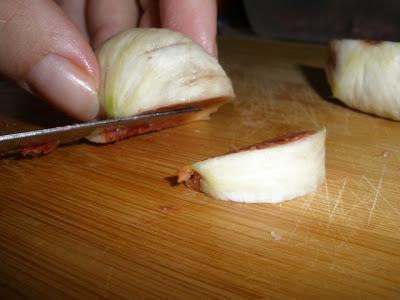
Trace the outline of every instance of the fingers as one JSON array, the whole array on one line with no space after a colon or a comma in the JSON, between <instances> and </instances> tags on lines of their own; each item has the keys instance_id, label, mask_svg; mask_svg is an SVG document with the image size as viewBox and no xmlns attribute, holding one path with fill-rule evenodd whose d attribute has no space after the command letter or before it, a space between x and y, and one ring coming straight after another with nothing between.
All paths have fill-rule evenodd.
<instances>
[{"instance_id":1,"label":"fingers","mask_svg":"<svg viewBox=\"0 0 400 300\"><path fill-rule=\"evenodd\" d=\"M99 104L96 91L99 83L99 71L94 54L76 27L64 14L59 6L51 0L36 0L34 6L30 0L1 0L0 5L0 63L0 72L20 83L24 87L38 95L75 118L85 120L94 118L98 114Z\"/></svg>"},{"instance_id":2,"label":"fingers","mask_svg":"<svg viewBox=\"0 0 400 300\"><path fill-rule=\"evenodd\" d=\"M132 27L136 27L139 17L139 10L135 0L116 0L112 1L108 0L88 0L87 9L87 22L89 34L91 38L92 45L95 49L106 40L115 34L121 31Z\"/></svg>"},{"instance_id":3,"label":"fingers","mask_svg":"<svg viewBox=\"0 0 400 300\"><path fill-rule=\"evenodd\" d=\"M191 37L195 41L205 48L210 54L215 55L217 54L216 40L216 30L217 8L215 0L160 0L160 11L161 27L181 32Z\"/></svg>"},{"instance_id":4,"label":"fingers","mask_svg":"<svg viewBox=\"0 0 400 300\"><path fill-rule=\"evenodd\" d=\"M60 6L63 10L66 15L70 18L79 29L80 31L86 39L87 40L89 39L86 27L86 20L85 16L86 4L86 0L56 0L56 1Z\"/></svg>"}]
</instances>

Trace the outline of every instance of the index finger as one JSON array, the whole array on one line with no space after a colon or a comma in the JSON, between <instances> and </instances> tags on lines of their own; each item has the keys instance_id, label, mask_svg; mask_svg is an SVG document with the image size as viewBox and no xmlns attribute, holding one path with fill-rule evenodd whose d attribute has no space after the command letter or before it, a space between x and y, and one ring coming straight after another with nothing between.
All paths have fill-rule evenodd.
<instances>
[{"instance_id":1,"label":"index finger","mask_svg":"<svg viewBox=\"0 0 400 300\"><path fill-rule=\"evenodd\" d=\"M217 5L215 0L160 0L160 15L161 27L166 28L186 34L199 44L211 54L215 56L217 55L216 37L217 17Z\"/></svg>"}]
</instances>

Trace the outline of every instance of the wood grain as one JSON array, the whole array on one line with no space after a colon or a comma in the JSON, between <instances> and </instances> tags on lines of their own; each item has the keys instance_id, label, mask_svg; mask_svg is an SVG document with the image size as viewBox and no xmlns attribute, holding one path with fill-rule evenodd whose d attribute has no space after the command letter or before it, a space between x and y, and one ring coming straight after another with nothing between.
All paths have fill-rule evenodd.
<instances>
[{"instance_id":1,"label":"wood grain","mask_svg":"<svg viewBox=\"0 0 400 300\"><path fill-rule=\"evenodd\" d=\"M47 156L23 160L0 159L0 293L4 299L22 298L39 299L49 298L168 299L309 299L313 298L352 299L399 299L400 293L400 123L381 119L354 111L331 99L322 68L327 54L325 47L231 38L220 40L220 59L234 83L237 99L224 107L207 122L199 122L133 138L112 145L98 146L82 143L61 148ZM181 166L285 133L327 126L327 181L316 193L278 205L249 205L217 201L174 183L176 171Z\"/></svg>"}]
</instances>

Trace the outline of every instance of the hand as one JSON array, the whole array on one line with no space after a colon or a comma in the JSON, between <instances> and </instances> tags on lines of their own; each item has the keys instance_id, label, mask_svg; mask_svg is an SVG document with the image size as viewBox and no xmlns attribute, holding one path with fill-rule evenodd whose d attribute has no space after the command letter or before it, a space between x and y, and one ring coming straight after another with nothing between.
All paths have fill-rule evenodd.
<instances>
[{"instance_id":1,"label":"hand","mask_svg":"<svg viewBox=\"0 0 400 300\"><path fill-rule=\"evenodd\" d=\"M95 118L100 110L97 92L100 80L99 67L91 47L95 48L111 36L122 30L132 27L160 27L167 28L187 34L212 54L216 56L216 5L215 0L56 0L0 0L0 72L19 83L24 88L44 99L61 110L78 119L87 120Z\"/></svg>"}]
</instances>

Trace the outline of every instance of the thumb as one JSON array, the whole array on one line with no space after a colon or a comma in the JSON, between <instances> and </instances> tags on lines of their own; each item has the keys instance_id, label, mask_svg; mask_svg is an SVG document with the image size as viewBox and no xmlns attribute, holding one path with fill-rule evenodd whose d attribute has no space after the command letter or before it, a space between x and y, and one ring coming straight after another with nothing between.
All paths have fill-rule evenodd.
<instances>
[{"instance_id":1,"label":"thumb","mask_svg":"<svg viewBox=\"0 0 400 300\"><path fill-rule=\"evenodd\" d=\"M100 75L95 55L88 44L75 26L63 13L59 6L50 0L36 0L34 6L30 0L1 0L0 5L0 61L0 73L4 74L17 82L23 87L37 95L71 116L83 120L94 119L99 111L99 104L97 93Z\"/></svg>"}]
</instances>

